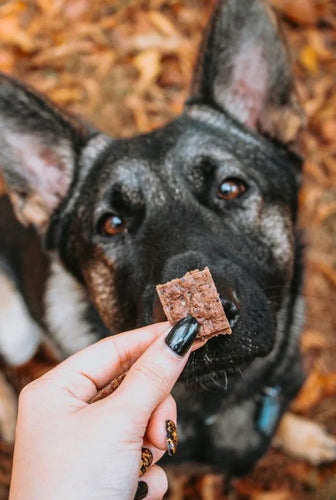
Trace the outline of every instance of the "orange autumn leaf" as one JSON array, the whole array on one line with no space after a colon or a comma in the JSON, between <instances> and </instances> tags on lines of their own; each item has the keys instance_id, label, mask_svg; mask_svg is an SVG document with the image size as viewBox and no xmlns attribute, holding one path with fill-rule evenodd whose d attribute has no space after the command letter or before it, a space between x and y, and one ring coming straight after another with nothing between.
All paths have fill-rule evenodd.
<instances>
[{"instance_id":1,"label":"orange autumn leaf","mask_svg":"<svg viewBox=\"0 0 336 500\"><path fill-rule=\"evenodd\" d=\"M300 24L317 24L319 19L319 10L317 6L317 2L314 0L272 0L272 4L284 15L289 19L294 22Z\"/></svg>"},{"instance_id":2,"label":"orange autumn leaf","mask_svg":"<svg viewBox=\"0 0 336 500\"><path fill-rule=\"evenodd\" d=\"M143 51L133 59L133 64L139 72L138 88L145 89L153 84L157 78L160 72L161 68L161 57L160 52L156 49L150 49Z\"/></svg>"},{"instance_id":3,"label":"orange autumn leaf","mask_svg":"<svg viewBox=\"0 0 336 500\"><path fill-rule=\"evenodd\" d=\"M287 490L277 490L279 491L265 492L262 491L260 492L251 493L250 500L293 500L293 497L291 492Z\"/></svg>"},{"instance_id":4,"label":"orange autumn leaf","mask_svg":"<svg viewBox=\"0 0 336 500\"><path fill-rule=\"evenodd\" d=\"M177 34L177 30L169 19L157 10L152 10L147 13L151 22L163 35L170 36L176 36Z\"/></svg>"},{"instance_id":5,"label":"orange autumn leaf","mask_svg":"<svg viewBox=\"0 0 336 500\"><path fill-rule=\"evenodd\" d=\"M318 62L317 55L315 51L310 45L306 45L302 50L300 56L300 61L306 69L307 69L311 72L316 72L318 68Z\"/></svg>"},{"instance_id":6,"label":"orange autumn leaf","mask_svg":"<svg viewBox=\"0 0 336 500\"><path fill-rule=\"evenodd\" d=\"M19 26L18 19L14 16L7 16L9 17L0 18L0 43L5 44L11 45L18 48L24 52L28 54L32 52L35 48L36 44L35 40L30 37L28 33Z\"/></svg>"},{"instance_id":7,"label":"orange autumn leaf","mask_svg":"<svg viewBox=\"0 0 336 500\"><path fill-rule=\"evenodd\" d=\"M316 369L311 372L303 387L291 407L295 411L301 413L307 412L311 408L324 398L329 396L336 395L336 372L323 374Z\"/></svg>"}]
</instances>

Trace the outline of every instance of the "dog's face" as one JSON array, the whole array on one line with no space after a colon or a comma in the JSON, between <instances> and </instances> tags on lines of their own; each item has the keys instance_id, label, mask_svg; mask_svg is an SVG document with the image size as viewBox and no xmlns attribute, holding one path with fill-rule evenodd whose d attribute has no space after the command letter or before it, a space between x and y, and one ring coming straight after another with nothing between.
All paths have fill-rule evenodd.
<instances>
[{"instance_id":1,"label":"dog's face","mask_svg":"<svg viewBox=\"0 0 336 500\"><path fill-rule=\"evenodd\" d=\"M90 135L18 84L3 77L0 86L0 122L7 131L0 136L0 159L18 217L25 223L33 223L45 236L49 248L57 252L66 268L86 287L93 304L105 325L112 333L165 319L154 286L180 276L193 269L209 266L232 328L232 335L215 337L193 355L183 375L203 387L211 388L229 376L240 381L242 372L251 371L260 376L285 335L278 324L287 291L292 279L295 249L295 228L298 182L293 158L286 149L256 133L260 130L278 140L290 139L283 128L283 117L298 118L285 49L277 36L274 20L257 0L230 0L219 4L205 42L193 86L192 98L183 115L165 127L146 135L124 140L111 140L100 134Z\"/></svg>"},{"instance_id":2,"label":"dog's face","mask_svg":"<svg viewBox=\"0 0 336 500\"><path fill-rule=\"evenodd\" d=\"M194 380L211 383L214 372L218 378L242 370L256 358L268 356L274 345L277 327L277 316L292 277L295 239L294 230L296 211L297 181L291 165L274 156L278 152L238 130L230 120L209 108L195 106L167 127L148 135L128 140L112 141L87 175L83 183L79 183L62 212L52 234L58 233L56 244L64 261L86 284L96 308L111 331L115 332L165 319L154 286L180 276L189 270L209 266L233 330L232 336L221 336L208 342L204 348L194 354L189 366Z\"/></svg>"}]
</instances>

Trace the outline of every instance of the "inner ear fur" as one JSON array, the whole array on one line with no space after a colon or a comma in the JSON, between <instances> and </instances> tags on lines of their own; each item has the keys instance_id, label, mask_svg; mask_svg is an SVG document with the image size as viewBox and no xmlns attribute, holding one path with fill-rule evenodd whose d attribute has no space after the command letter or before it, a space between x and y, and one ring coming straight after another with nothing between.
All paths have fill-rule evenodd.
<instances>
[{"instance_id":1,"label":"inner ear fur","mask_svg":"<svg viewBox=\"0 0 336 500\"><path fill-rule=\"evenodd\" d=\"M41 232L45 232L51 216L55 211L69 190L74 174L76 158L86 139L88 132L81 123L65 113L41 95L14 79L4 74L0 74L0 171L4 178L10 198L18 218L24 225L33 225Z\"/></svg>"}]
</instances>

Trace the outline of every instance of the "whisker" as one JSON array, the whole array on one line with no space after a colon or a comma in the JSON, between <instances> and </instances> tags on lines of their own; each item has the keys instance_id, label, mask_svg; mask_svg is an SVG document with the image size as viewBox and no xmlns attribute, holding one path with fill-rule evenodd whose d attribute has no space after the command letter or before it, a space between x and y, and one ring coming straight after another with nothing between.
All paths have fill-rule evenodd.
<instances>
[{"instance_id":1,"label":"whisker","mask_svg":"<svg viewBox=\"0 0 336 500\"><path fill-rule=\"evenodd\" d=\"M224 370L225 384L225 391L227 391L228 387L228 378L226 370Z\"/></svg>"},{"instance_id":2,"label":"whisker","mask_svg":"<svg viewBox=\"0 0 336 500\"><path fill-rule=\"evenodd\" d=\"M225 371L225 385L224 387L218 378L218 374L217 376L216 372L212 371L210 375L210 378L213 383L218 387L225 390L226 392L228 385L228 379ZM212 365L211 360L208 355L208 353L205 353L203 358L205 362L206 365L210 368L212 368Z\"/></svg>"},{"instance_id":3,"label":"whisker","mask_svg":"<svg viewBox=\"0 0 336 500\"><path fill-rule=\"evenodd\" d=\"M288 292L293 291L291 292L299 293L303 298L310 299L316 299L325 302L329 302L333 305L336 301L336 299L335 299L328 297L307 293L305 290L298 287L297 288L288 286L288 287L280 285L276 285L272 286L266 287L262 287L262 292L268 292L274 290L274 291L278 290L282 292ZM270 298L277 298L280 296L278 295L271 295Z\"/></svg>"}]
</instances>

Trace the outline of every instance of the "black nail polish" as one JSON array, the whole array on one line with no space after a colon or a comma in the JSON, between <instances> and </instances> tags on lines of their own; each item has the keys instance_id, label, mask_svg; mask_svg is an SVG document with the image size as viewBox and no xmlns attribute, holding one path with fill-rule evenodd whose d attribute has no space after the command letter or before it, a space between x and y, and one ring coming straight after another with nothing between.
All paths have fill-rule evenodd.
<instances>
[{"instance_id":1,"label":"black nail polish","mask_svg":"<svg viewBox=\"0 0 336 500\"><path fill-rule=\"evenodd\" d=\"M139 477L146 473L149 468L152 464L153 460L153 455L151 451L147 448L142 448L141 456L141 460L139 472Z\"/></svg>"},{"instance_id":2,"label":"black nail polish","mask_svg":"<svg viewBox=\"0 0 336 500\"><path fill-rule=\"evenodd\" d=\"M141 500L145 498L147 496L148 492L148 487L147 483L143 481L139 481L138 484L134 499L135 500Z\"/></svg>"},{"instance_id":3,"label":"black nail polish","mask_svg":"<svg viewBox=\"0 0 336 500\"><path fill-rule=\"evenodd\" d=\"M165 424L166 426L166 438L167 452L169 456L171 456L175 455L177 448L178 440L177 429L175 423L171 420L166 420Z\"/></svg>"},{"instance_id":4,"label":"black nail polish","mask_svg":"<svg viewBox=\"0 0 336 500\"><path fill-rule=\"evenodd\" d=\"M191 316L187 316L175 324L165 339L166 344L175 352L182 357L187 353L193 342L197 334L198 330L198 323L196 319Z\"/></svg>"}]
</instances>

